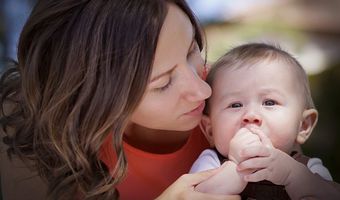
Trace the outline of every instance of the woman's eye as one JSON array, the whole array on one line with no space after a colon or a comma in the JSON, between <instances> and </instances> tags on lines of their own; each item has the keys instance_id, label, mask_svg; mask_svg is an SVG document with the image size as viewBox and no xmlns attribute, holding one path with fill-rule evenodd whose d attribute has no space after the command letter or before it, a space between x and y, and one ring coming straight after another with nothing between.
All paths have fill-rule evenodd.
<instances>
[{"instance_id":1,"label":"woman's eye","mask_svg":"<svg viewBox=\"0 0 340 200\"><path fill-rule=\"evenodd\" d=\"M161 92L162 92L168 89L172 84L172 79L169 79L169 82L165 85L159 88L155 88L156 91Z\"/></svg>"},{"instance_id":2,"label":"woman's eye","mask_svg":"<svg viewBox=\"0 0 340 200\"><path fill-rule=\"evenodd\" d=\"M228 106L230 108L238 108L243 106L242 103L233 103Z\"/></svg>"},{"instance_id":3,"label":"woman's eye","mask_svg":"<svg viewBox=\"0 0 340 200\"><path fill-rule=\"evenodd\" d=\"M278 104L276 101L272 100L268 99L270 100L265 100L263 103L264 106L273 106Z\"/></svg>"}]
</instances>

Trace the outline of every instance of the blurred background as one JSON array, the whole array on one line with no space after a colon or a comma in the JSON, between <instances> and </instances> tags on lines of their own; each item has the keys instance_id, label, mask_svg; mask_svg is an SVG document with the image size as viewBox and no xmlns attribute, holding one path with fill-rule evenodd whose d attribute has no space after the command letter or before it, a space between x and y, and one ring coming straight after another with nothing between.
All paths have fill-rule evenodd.
<instances>
[{"instance_id":1,"label":"blurred background","mask_svg":"<svg viewBox=\"0 0 340 200\"><path fill-rule=\"evenodd\" d=\"M335 181L340 182L340 0L241 0L237 1L227 0L186 0L202 24L206 33L208 48L207 47L208 62L213 62L229 49L235 46L248 42L266 42L277 44L295 56L305 68L309 76L313 97L319 113L319 121L311 137L303 147L303 151L308 155L321 158L330 171ZM4 57L16 59L17 40L23 25L30 12L35 0L0 0L0 70L4 70Z\"/></svg>"}]
</instances>

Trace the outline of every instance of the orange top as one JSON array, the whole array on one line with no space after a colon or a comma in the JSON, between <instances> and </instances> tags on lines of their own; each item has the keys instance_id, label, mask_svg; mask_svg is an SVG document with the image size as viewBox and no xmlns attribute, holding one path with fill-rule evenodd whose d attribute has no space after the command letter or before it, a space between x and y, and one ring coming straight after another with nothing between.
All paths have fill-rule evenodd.
<instances>
[{"instance_id":1,"label":"orange top","mask_svg":"<svg viewBox=\"0 0 340 200\"><path fill-rule=\"evenodd\" d=\"M203 150L210 146L204 136L201 132L199 128L195 128L184 146L175 152L168 154L155 154L142 151L133 147L125 142L123 145L127 157L128 167L127 176L117 187L120 195L120 199L124 200L127 199L153 199L160 195L164 190L182 175L189 172L191 166L195 160ZM113 169L115 165L116 156L112 147L111 137L108 137L101 148L101 160L111 169Z\"/></svg>"}]
</instances>

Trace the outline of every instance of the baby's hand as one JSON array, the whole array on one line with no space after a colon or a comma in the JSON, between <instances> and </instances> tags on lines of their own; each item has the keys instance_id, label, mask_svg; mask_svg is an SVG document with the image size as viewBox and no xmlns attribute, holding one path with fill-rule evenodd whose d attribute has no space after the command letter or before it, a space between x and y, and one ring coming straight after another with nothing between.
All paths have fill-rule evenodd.
<instances>
[{"instance_id":1,"label":"baby's hand","mask_svg":"<svg viewBox=\"0 0 340 200\"><path fill-rule=\"evenodd\" d=\"M246 171L250 169L257 169L254 173L245 176L245 181L254 182L265 180L271 181L275 184L280 185L286 185L290 182L292 170L298 165L296 161L290 156L284 152L276 148L274 148L270 140L261 130L257 129L251 129L252 132L258 135L261 139L263 145L253 146L242 150L241 155L245 157L250 158L238 164L238 171Z\"/></svg>"},{"instance_id":2,"label":"baby's hand","mask_svg":"<svg viewBox=\"0 0 340 200\"><path fill-rule=\"evenodd\" d=\"M244 157L241 157L240 154L242 150L243 149L252 146L257 146L262 145L262 143L258 135L251 132L249 129L245 128L241 128L234 136L231 140L230 142L229 149L229 153L228 157L229 159L237 164L248 158Z\"/></svg>"}]
</instances>

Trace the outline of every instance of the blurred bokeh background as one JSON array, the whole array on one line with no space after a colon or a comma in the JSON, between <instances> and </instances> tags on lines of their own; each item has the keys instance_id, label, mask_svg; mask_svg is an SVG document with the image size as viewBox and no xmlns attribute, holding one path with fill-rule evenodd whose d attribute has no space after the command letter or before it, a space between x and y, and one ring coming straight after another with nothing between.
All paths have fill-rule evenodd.
<instances>
[{"instance_id":1,"label":"blurred bokeh background","mask_svg":"<svg viewBox=\"0 0 340 200\"><path fill-rule=\"evenodd\" d=\"M277 44L295 56L305 68L309 76L314 100L320 115L318 124L311 137L303 147L303 151L308 155L321 158L330 171L335 181L340 182L340 0L241 0L237 1L229 0L186 0L202 24L206 33L208 47L207 52L209 62L213 62L230 48L248 42L267 42ZM4 58L8 57L16 60L17 39L24 23L31 10L35 0L0 0L0 70L4 69Z\"/></svg>"}]
</instances>

